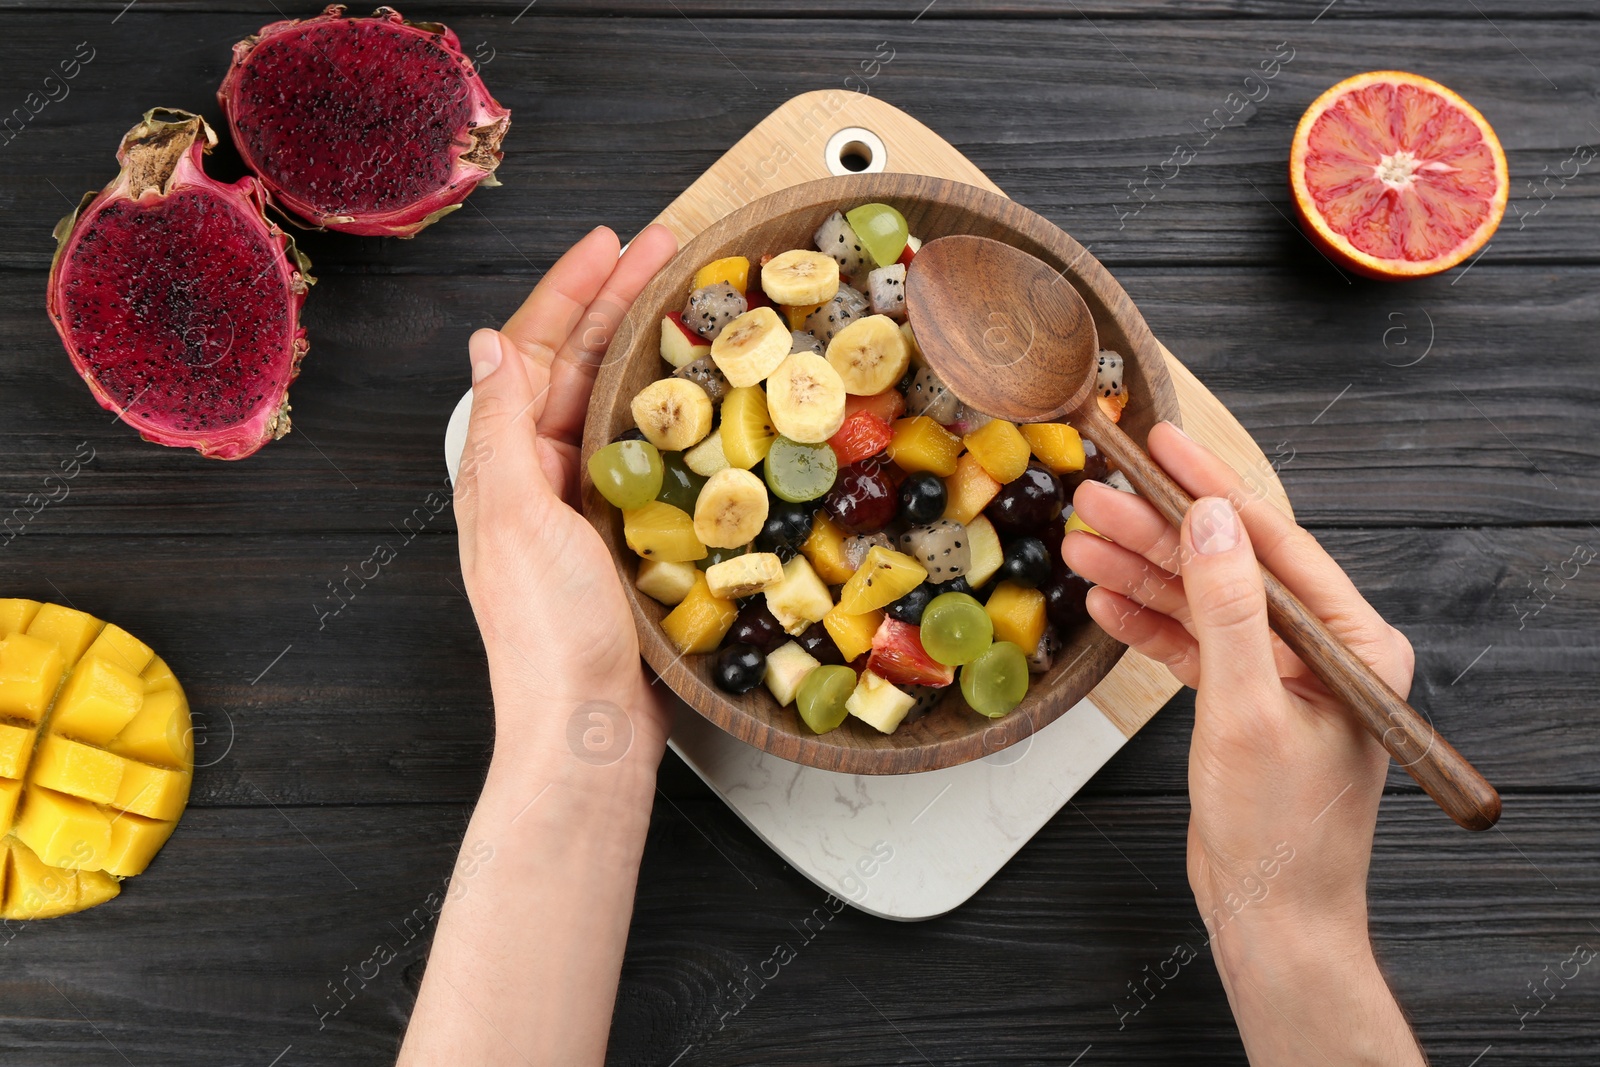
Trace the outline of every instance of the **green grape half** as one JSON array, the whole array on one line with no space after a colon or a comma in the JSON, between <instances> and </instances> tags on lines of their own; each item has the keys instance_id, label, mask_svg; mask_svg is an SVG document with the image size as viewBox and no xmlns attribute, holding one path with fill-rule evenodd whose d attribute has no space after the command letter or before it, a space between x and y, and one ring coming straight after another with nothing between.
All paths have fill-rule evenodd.
<instances>
[{"instance_id":1,"label":"green grape half","mask_svg":"<svg viewBox=\"0 0 1600 1067\"><path fill-rule=\"evenodd\" d=\"M796 693L797 709L801 718L813 732L821 734L839 727L847 717L846 702L857 686L857 676L851 668L841 665L824 665L813 669L802 681Z\"/></svg>"},{"instance_id":2,"label":"green grape half","mask_svg":"<svg viewBox=\"0 0 1600 1067\"><path fill-rule=\"evenodd\" d=\"M692 515L699 495L707 479L689 469L679 452L668 452L662 456L663 480L656 499Z\"/></svg>"},{"instance_id":3,"label":"green grape half","mask_svg":"<svg viewBox=\"0 0 1600 1067\"><path fill-rule=\"evenodd\" d=\"M588 461L588 473L597 490L613 505L623 510L636 509L657 498L663 484L663 463L659 450L647 441L625 440L611 443L597 450Z\"/></svg>"},{"instance_id":4,"label":"green grape half","mask_svg":"<svg viewBox=\"0 0 1600 1067\"><path fill-rule=\"evenodd\" d=\"M891 265L897 261L905 249L909 234L907 222L898 210L883 203L869 203L853 208L845 216L865 248L879 267Z\"/></svg>"},{"instance_id":5,"label":"green grape half","mask_svg":"<svg viewBox=\"0 0 1600 1067\"><path fill-rule=\"evenodd\" d=\"M1003 716L1017 706L1027 694L1029 679L1027 660L1020 647L1011 642L996 641L979 657L962 667L960 673L960 686L964 699L975 711L992 718Z\"/></svg>"},{"instance_id":6,"label":"green grape half","mask_svg":"<svg viewBox=\"0 0 1600 1067\"><path fill-rule=\"evenodd\" d=\"M988 614L976 599L966 593L950 592L935 596L923 611L920 627L920 637L924 650L936 661L949 667L972 662L988 650L993 642L993 624Z\"/></svg>"},{"instance_id":7,"label":"green grape half","mask_svg":"<svg viewBox=\"0 0 1600 1067\"><path fill-rule=\"evenodd\" d=\"M796 442L780 435L774 441L764 461L764 475L766 483L775 496L790 503L801 503L819 498L831 489L837 475L837 456L827 443L809 444Z\"/></svg>"}]
</instances>

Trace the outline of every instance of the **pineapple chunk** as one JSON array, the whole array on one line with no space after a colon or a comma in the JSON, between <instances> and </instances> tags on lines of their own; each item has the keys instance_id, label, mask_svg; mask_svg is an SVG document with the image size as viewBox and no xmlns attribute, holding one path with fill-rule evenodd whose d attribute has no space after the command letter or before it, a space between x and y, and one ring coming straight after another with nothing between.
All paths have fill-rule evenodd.
<instances>
[{"instance_id":1,"label":"pineapple chunk","mask_svg":"<svg viewBox=\"0 0 1600 1067\"><path fill-rule=\"evenodd\" d=\"M780 582L765 591L766 605L786 632L792 635L799 635L811 624L822 620L833 606L833 601L828 589L804 555L798 555L782 566L783 577Z\"/></svg>"},{"instance_id":2,"label":"pineapple chunk","mask_svg":"<svg viewBox=\"0 0 1600 1067\"><path fill-rule=\"evenodd\" d=\"M684 463L694 473L706 478L731 466L724 450L722 428L718 429L683 454Z\"/></svg>"},{"instance_id":3,"label":"pineapple chunk","mask_svg":"<svg viewBox=\"0 0 1600 1067\"><path fill-rule=\"evenodd\" d=\"M104 744L114 737L139 713L144 699L144 685L142 679L105 659L86 656L60 691L50 723L51 732L98 744Z\"/></svg>"},{"instance_id":4,"label":"pineapple chunk","mask_svg":"<svg viewBox=\"0 0 1600 1067\"><path fill-rule=\"evenodd\" d=\"M851 661L871 650L872 639L885 614L877 609L860 614L851 614L844 611L841 605L836 605L822 620L825 628L846 661Z\"/></svg>"},{"instance_id":5,"label":"pineapple chunk","mask_svg":"<svg viewBox=\"0 0 1600 1067\"><path fill-rule=\"evenodd\" d=\"M789 641L774 650L768 656L764 683L780 706L786 706L795 700L798 689L804 680L820 663L795 641Z\"/></svg>"},{"instance_id":6,"label":"pineapple chunk","mask_svg":"<svg viewBox=\"0 0 1600 1067\"><path fill-rule=\"evenodd\" d=\"M704 573L697 570L691 590L675 608L663 618L661 625L665 633L684 654L707 652L716 649L736 618L738 609L732 602L715 597L710 591Z\"/></svg>"},{"instance_id":7,"label":"pineapple chunk","mask_svg":"<svg viewBox=\"0 0 1600 1067\"><path fill-rule=\"evenodd\" d=\"M706 569L706 579L713 595L724 599L735 600L764 591L781 582L784 577L783 563L775 553L751 552L717 563Z\"/></svg>"},{"instance_id":8,"label":"pineapple chunk","mask_svg":"<svg viewBox=\"0 0 1600 1067\"><path fill-rule=\"evenodd\" d=\"M847 712L885 734L893 734L915 703L915 698L869 670L862 672L856 688L845 703Z\"/></svg>"},{"instance_id":9,"label":"pineapple chunk","mask_svg":"<svg viewBox=\"0 0 1600 1067\"><path fill-rule=\"evenodd\" d=\"M25 631L41 607L38 602L29 600L11 598L13 599L0 599L0 637Z\"/></svg>"},{"instance_id":10,"label":"pineapple chunk","mask_svg":"<svg viewBox=\"0 0 1600 1067\"><path fill-rule=\"evenodd\" d=\"M962 450L961 440L932 418L925 416L916 416L895 421L892 438L886 448L889 458L906 472L929 471L943 478L955 474L957 458Z\"/></svg>"},{"instance_id":11,"label":"pineapple chunk","mask_svg":"<svg viewBox=\"0 0 1600 1067\"><path fill-rule=\"evenodd\" d=\"M986 516L979 515L967 524L970 559L965 578L973 588L981 588L1003 564L1004 556L1003 547L991 522Z\"/></svg>"},{"instance_id":12,"label":"pineapple chunk","mask_svg":"<svg viewBox=\"0 0 1600 1067\"><path fill-rule=\"evenodd\" d=\"M1039 590L1025 587L1009 581L1001 581L984 607L993 624L995 641L1007 641L1017 645L1026 657L1034 655L1047 624L1045 595Z\"/></svg>"},{"instance_id":13,"label":"pineapple chunk","mask_svg":"<svg viewBox=\"0 0 1600 1067\"><path fill-rule=\"evenodd\" d=\"M28 628L27 634L58 646L65 669L74 666L98 635L103 626L99 620L80 611L53 604L43 604Z\"/></svg>"},{"instance_id":14,"label":"pineapple chunk","mask_svg":"<svg viewBox=\"0 0 1600 1067\"><path fill-rule=\"evenodd\" d=\"M826 514L819 512L815 517L811 534L801 546L800 551L808 560L820 578L829 585L839 585L847 582L854 573L845 558L844 543L847 535Z\"/></svg>"},{"instance_id":15,"label":"pineapple chunk","mask_svg":"<svg viewBox=\"0 0 1600 1067\"><path fill-rule=\"evenodd\" d=\"M691 589L697 569L692 563L682 561L666 562L653 560L641 560L635 582L636 588L665 606L673 606L681 602Z\"/></svg>"},{"instance_id":16,"label":"pineapple chunk","mask_svg":"<svg viewBox=\"0 0 1600 1067\"><path fill-rule=\"evenodd\" d=\"M65 667L60 650L48 639L22 634L12 634L0 641L0 716L19 719L35 724L39 722L55 694Z\"/></svg>"},{"instance_id":17,"label":"pineapple chunk","mask_svg":"<svg viewBox=\"0 0 1600 1067\"><path fill-rule=\"evenodd\" d=\"M1019 478L1027 467L1030 457L1030 445L1015 424L996 419L966 435L962 440L968 451L991 477L1003 484Z\"/></svg>"},{"instance_id":18,"label":"pineapple chunk","mask_svg":"<svg viewBox=\"0 0 1600 1067\"><path fill-rule=\"evenodd\" d=\"M1002 485L988 473L974 455L967 453L958 459L954 473L946 479L947 499L946 507L942 517L969 525L1000 491Z\"/></svg>"},{"instance_id":19,"label":"pineapple chunk","mask_svg":"<svg viewBox=\"0 0 1600 1067\"><path fill-rule=\"evenodd\" d=\"M863 614L884 607L903 596L928 578L928 572L915 559L903 553L876 545L869 550L860 567L851 577L842 590L839 603L843 611L852 614Z\"/></svg>"},{"instance_id":20,"label":"pineapple chunk","mask_svg":"<svg viewBox=\"0 0 1600 1067\"><path fill-rule=\"evenodd\" d=\"M652 501L639 508L623 511L625 541L628 547L643 558L667 562L682 562L703 559L707 554L707 548L696 537L692 518L682 510L660 501Z\"/></svg>"},{"instance_id":21,"label":"pineapple chunk","mask_svg":"<svg viewBox=\"0 0 1600 1067\"><path fill-rule=\"evenodd\" d=\"M0 898L0 918L42 919L95 906L119 895L121 878L140 873L173 831L187 801L192 777L193 753L189 707L175 676L148 646L125 631L71 609L25 601L0 601L0 868L6 880Z\"/></svg>"},{"instance_id":22,"label":"pineapple chunk","mask_svg":"<svg viewBox=\"0 0 1600 1067\"><path fill-rule=\"evenodd\" d=\"M30 783L100 804L108 804L118 799L125 767L131 766L127 761L112 753L64 737L48 735L40 741L33 763Z\"/></svg>"},{"instance_id":23,"label":"pineapple chunk","mask_svg":"<svg viewBox=\"0 0 1600 1067\"><path fill-rule=\"evenodd\" d=\"M1023 425L1020 430L1035 456L1053 473L1060 474L1082 470L1086 459L1085 452L1079 432L1073 426L1063 423L1036 423Z\"/></svg>"}]
</instances>

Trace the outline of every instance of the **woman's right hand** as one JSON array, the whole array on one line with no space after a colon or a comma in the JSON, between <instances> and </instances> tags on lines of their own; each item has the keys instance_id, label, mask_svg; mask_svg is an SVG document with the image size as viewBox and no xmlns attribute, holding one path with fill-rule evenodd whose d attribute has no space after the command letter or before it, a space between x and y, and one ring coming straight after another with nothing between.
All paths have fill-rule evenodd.
<instances>
[{"instance_id":1,"label":"woman's right hand","mask_svg":"<svg viewBox=\"0 0 1600 1067\"><path fill-rule=\"evenodd\" d=\"M1387 752L1269 628L1258 558L1401 696L1409 691L1414 660L1410 643L1373 609L1317 541L1210 452L1165 422L1149 434L1150 455L1196 499L1180 530L1174 529L1146 500L1091 480L1078 487L1073 503L1083 520L1110 540L1072 531L1062 547L1067 565L1095 585L1088 598L1089 612L1108 633L1166 666L1197 693L1189 766L1188 874L1210 943L1254 1065L1311 1062L1421 1064L1421 1054L1373 959L1367 931L1366 883L1377 813L1388 765Z\"/></svg>"}]
</instances>

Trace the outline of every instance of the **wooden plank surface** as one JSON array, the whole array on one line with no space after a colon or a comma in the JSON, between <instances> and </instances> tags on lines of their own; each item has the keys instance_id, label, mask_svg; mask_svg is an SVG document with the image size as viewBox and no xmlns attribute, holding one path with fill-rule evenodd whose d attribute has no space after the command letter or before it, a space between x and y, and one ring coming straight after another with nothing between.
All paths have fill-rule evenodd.
<instances>
[{"instance_id":1,"label":"wooden plank surface","mask_svg":"<svg viewBox=\"0 0 1600 1067\"><path fill-rule=\"evenodd\" d=\"M1600 581L1562 564L1600 540L1594 337L1600 316L1600 186L1591 167L1563 186L1531 187L1595 139L1597 8L1586 0L1337 0L1011 0L823 0L800 9L745 0L539 0L440 0L408 15L447 15L516 119L501 187L411 243L308 236L322 279L306 311L314 346L294 395L297 432L243 465L212 464L142 444L96 409L68 368L41 309L50 227L81 191L109 180L116 140L144 107L163 103L208 111L232 41L280 15L271 0L46 3L0 2L0 106L15 107L84 39L97 51L66 99L52 103L0 155L0 502L14 509L83 441L97 458L0 553L6 591L74 602L151 637L207 711L193 808L161 859L113 905L67 920L0 927L0 1061L31 1064L379 1064L390 1061L420 974L429 896L444 883L492 739L486 680L455 560L453 517L444 508L353 603L318 629L334 582L443 488L442 429L466 382L461 349L471 328L502 319L553 256L597 221L630 232L652 217L754 122L794 92L841 87L884 40L896 55L866 86L952 140L1012 196L1063 225L1112 267L1158 334L1234 412L1279 465L1298 512L1419 651L1415 698L1507 793L1500 832L1455 833L1397 771L1380 822L1372 883L1374 934L1395 984L1438 1064L1590 1065L1600 1058L1600 985L1575 981L1534 1017L1527 987L1596 935L1600 728L1590 710L1600 664ZM1119 1030L1126 984L1196 933L1183 873L1184 773L1192 700L1181 694L969 905L934 923L902 927L844 910L754 999L733 988L824 903L671 758L656 811L614 1029L614 1064L949 1063L1244 1063L1219 983L1204 958ZM1348 73L1392 64L1439 77L1484 109L1508 147L1515 207L1490 250L1469 270L1403 287L1343 282L1287 224L1282 161L1295 118L1316 92ZM1236 118L1141 211L1133 191L1283 41L1296 50L1259 105ZM333 990L383 942L398 955L320 1030ZM241 173L224 150L215 172Z\"/></svg>"}]
</instances>

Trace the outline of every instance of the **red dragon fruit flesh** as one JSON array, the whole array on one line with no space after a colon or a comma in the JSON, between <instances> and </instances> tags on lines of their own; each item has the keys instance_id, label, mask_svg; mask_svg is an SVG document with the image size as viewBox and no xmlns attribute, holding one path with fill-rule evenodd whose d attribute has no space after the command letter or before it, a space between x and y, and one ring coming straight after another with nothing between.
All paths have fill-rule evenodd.
<instances>
[{"instance_id":1,"label":"red dragon fruit flesh","mask_svg":"<svg viewBox=\"0 0 1600 1067\"><path fill-rule=\"evenodd\" d=\"M56 227L57 248L48 281L47 308L74 365L100 404L157 444L192 448L214 459L242 459L290 430L288 390L308 347L299 316L310 283L309 266L285 233L264 216L264 192L252 177L227 185L205 175L201 157L216 144L216 135L202 117L184 111L153 109L125 136L117 154L122 173L100 193L92 193Z\"/></svg>"},{"instance_id":2,"label":"red dragon fruit flesh","mask_svg":"<svg viewBox=\"0 0 1600 1067\"><path fill-rule=\"evenodd\" d=\"M314 225L354 234L409 237L459 206L479 183L493 186L511 113L493 99L452 30L435 23L408 23L392 8L380 7L372 17L344 17L342 5L331 5L317 18L276 22L234 46L234 60L217 95L240 154L277 204Z\"/></svg>"}]
</instances>

